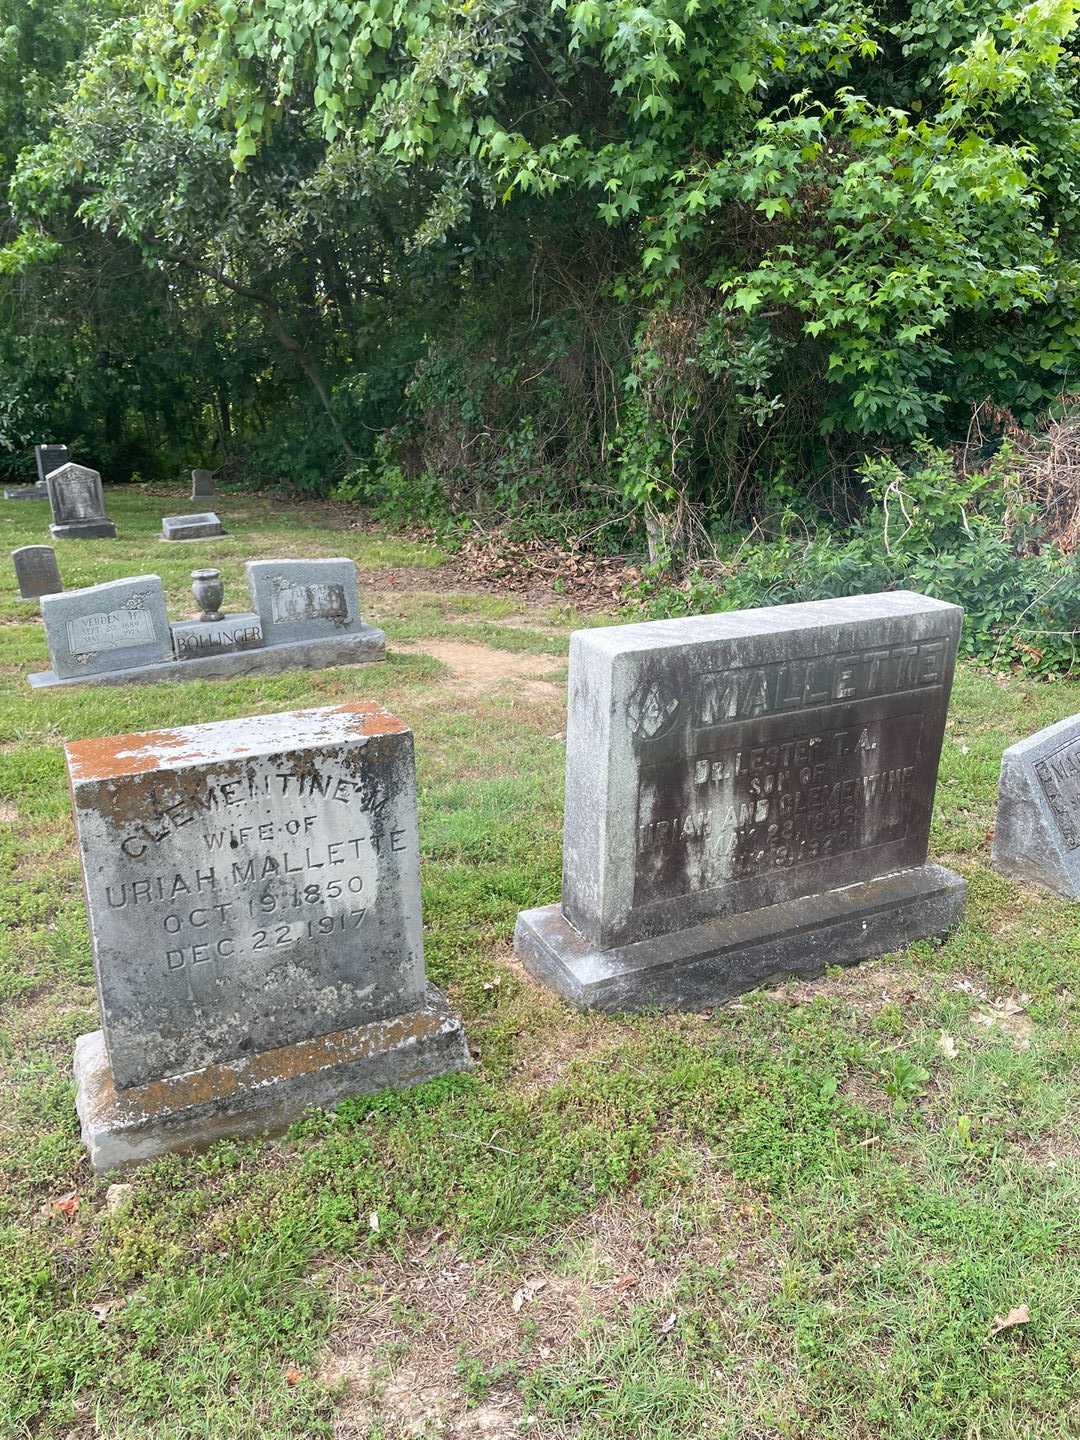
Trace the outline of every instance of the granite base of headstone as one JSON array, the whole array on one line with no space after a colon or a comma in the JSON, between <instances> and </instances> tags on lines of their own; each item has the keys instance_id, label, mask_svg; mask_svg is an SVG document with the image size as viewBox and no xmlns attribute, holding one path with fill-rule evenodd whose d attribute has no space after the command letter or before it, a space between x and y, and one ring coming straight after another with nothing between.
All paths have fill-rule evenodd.
<instances>
[{"instance_id":1,"label":"granite base of headstone","mask_svg":"<svg viewBox=\"0 0 1080 1440\"><path fill-rule=\"evenodd\" d=\"M27 599L39 599L44 596L61 593L64 589L53 547L44 545L32 545L19 548L11 552L21 597Z\"/></svg>"},{"instance_id":2,"label":"granite base of headstone","mask_svg":"<svg viewBox=\"0 0 1080 1440\"><path fill-rule=\"evenodd\" d=\"M783 975L816 976L831 964L848 964L948 932L963 915L964 880L927 859L931 813L962 610L907 591L577 632L571 641L562 901L519 914L514 945L527 970L578 1007L606 1010L702 1009Z\"/></svg>"},{"instance_id":3,"label":"granite base of headstone","mask_svg":"<svg viewBox=\"0 0 1080 1440\"><path fill-rule=\"evenodd\" d=\"M213 481L213 472L205 469L196 469L191 471L192 483L191 499L196 499L213 497L215 493Z\"/></svg>"},{"instance_id":4,"label":"granite base of headstone","mask_svg":"<svg viewBox=\"0 0 1080 1440\"><path fill-rule=\"evenodd\" d=\"M376 703L355 702L333 707L72 743L66 746L103 1028L76 1042L77 1107L93 1167L101 1170L230 1137L280 1131L312 1106L327 1107L350 1095L413 1084L470 1066L465 1034L441 994L427 983L423 955L414 755L410 730Z\"/></svg>"},{"instance_id":5,"label":"granite base of headstone","mask_svg":"<svg viewBox=\"0 0 1080 1440\"><path fill-rule=\"evenodd\" d=\"M52 471L45 477L52 513L51 535L56 539L116 538L117 533L115 525L106 515L101 477L99 473L85 466L67 463Z\"/></svg>"},{"instance_id":6,"label":"granite base of headstone","mask_svg":"<svg viewBox=\"0 0 1080 1440\"><path fill-rule=\"evenodd\" d=\"M3 496L5 500L24 501L36 500L47 501L48 497L47 488L43 482L30 485L4 487Z\"/></svg>"},{"instance_id":7,"label":"granite base of headstone","mask_svg":"<svg viewBox=\"0 0 1080 1440\"><path fill-rule=\"evenodd\" d=\"M219 516L211 512L204 513L162 517L162 538L167 541L183 541L217 537L225 534L224 528Z\"/></svg>"},{"instance_id":8,"label":"granite base of headstone","mask_svg":"<svg viewBox=\"0 0 1080 1440\"><path fill-rule=\"evenodd\" d=\"M1042 886L1070 899L1080 899L1080 714L1051 725L1003 751L991 862L999 871L1014 878Z\"/></svg>"}]
</instances>

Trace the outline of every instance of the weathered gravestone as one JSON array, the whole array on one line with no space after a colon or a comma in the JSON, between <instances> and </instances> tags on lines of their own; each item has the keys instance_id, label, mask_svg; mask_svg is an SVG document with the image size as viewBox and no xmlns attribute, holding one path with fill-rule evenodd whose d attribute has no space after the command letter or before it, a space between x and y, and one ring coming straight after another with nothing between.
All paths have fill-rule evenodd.
<instances>
[{"instance_id":1,"label":"weathered gravestone","mask_svg":"<svg viewBox=\"0 0 1080 1440\"><path fill-rule=\"evenodd\" d=\"M212 497L214 495L213 472L205 469L196 469L191 471L192 481L191 499Z\"/></svg>"},{"instance_id":2,"label":"weathered gravestone","mask_svg":"<svg viewBox=\"0 0 1080 1440\"><path fill-rule=\"evenodd\" d=\"M52 666L51 679L77 678L121 671L170 659L173 651L162 583L158 576L145 575L42 596L41 609Z\"/></svg>"},{"instance_id":3,"label":"weathered gravestone","mask_svg":"<svg viewBox=\"0 0 1080 1440\"><path fill-rule=\"evenodd\" d=\"M101 478L99 473L87 467L68 463L51 472L46 479L53 520L50 530L54 538L116 538L116 526L106 516Z\"/></svg>"},{"instance_id":4,"label":"weathered gravestone","mask_svg":"<svg viewBox=\"0 0 1080 1440\"><path fill-rule=\"evenodd\" d=\"M1069 898L1080 898L1080 714L1043 729L1003 751L992 853L993 864L1003 873L1047 887Z\"/></svg>"},{"instance_id":5,"label":"weathered gravestone","mask_svg":"<svg viewBox=\"0 0 1080 1440\"><path fill-rule=\"evenodd\" d=\"M571 642L562 903L520 914L514 943L527 968L578 1006L606 1009L709 1006L780 974L818 975L827 964L848 963L948 931L962 913L964 882L926 859L937 768L962 616L959 607L901 592L578 632Z\"/></svg>"},{"instance_id":6,"label":"weathered gravestone","mask_svg":"<svg viewBox=\"0 0 1080 1440\"><path fill-rule=\"evenodd\" d=\"M213 511L204 513L165 517L162 518L163 539L171 541L180 541L220 536L225 533L220 518Z\"/></svg>"},{"instance_id":7,"label":"weathered gravestone","mask_svg":"<svg viewBox=\"0 0 1080 1440\"><path fill-rule=\"evenodd\" d=\"M19 548L11 552L21 597L32 599L63 592L63 587L54 549L44 545L32 545Z\"/></svg>"},{"instance_id":8,"label":"weathered gravestone","mask_svg":"<svg viewBox=\"0 0 1080 1440\"><path fill-rule=\"evenodd\" d=\"M266 645L301 642L342 635L361 628L361 622L355 563L346 557L333 559L257 561L247 562L246 571L253 609L260 617Z\"/></svg>"},{"instance_id":9,"label":"weathered gravestone","mask_svg":"<svg viewBox=\"0 0 1080 1440\"><path fill-rule=\"evenodd\" d=\"M43 486L49 474L68 463L70 459L67 445L59 444L40 444L35 446L35 459L38 477L38 483Z\"/></svg>"},{"instance_id":10,"label":"weathered gravestone","mask_svg":"<svg viewBox=\"0 0 1080 1440\"><path fill-rule=\"evenodd\" d=\"M67 757L82 860L103 1029L78 1039L75 1063L83 1136L97 1169L216 1139L284 1128L308 1105L330 1105L347 1095L416 1083L469 1065L466 1039L440 993L426 983L422 941L414 759L411 731L379 705L360 701L339 706L68 744Z\"/></svg>"},{"instance_id":11,"label":"weathered gravestone","mask_svg":"<svg viewBox=\"0 0 1080 1440\"><path fill-rule=\"evenodd\" d=\"M35 445L35 460L38 478L34 485L10 487L4 489L4 498L17 500L32 499L47 500L46 476L54 470L67 462L69 457L67 447L62 445Z\"/></svg>"}]
</instances>

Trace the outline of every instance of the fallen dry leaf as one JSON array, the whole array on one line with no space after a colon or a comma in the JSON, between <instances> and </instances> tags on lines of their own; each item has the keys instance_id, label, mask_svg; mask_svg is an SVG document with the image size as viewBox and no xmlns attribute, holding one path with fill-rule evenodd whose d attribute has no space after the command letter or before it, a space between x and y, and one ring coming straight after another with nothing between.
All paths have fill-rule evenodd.
<instances>
[{"instance_id":1,"label":"fallen dry leaf","mask_svg":"<svg viewBox=\"0 0 1080 1440\"><path fill-rule=\"evenodd\" d=\"M639 1277L632 1275L625 1275L614 1283L614 1290L621 1292L625 1292L637 1287L639 1283Z\"/></svg>"},{"instance_id":2,"label":"fallen dry leaf","mask_svg":"<svg viewBox=\"0 0 1080 1440\"><path fill-rule=\"evenodd\" d=\"M112 1300L96 1303L90 1306L90 1310L99 1323L104 1324L111 1313L118 1308L122 1306L124 1302L120 1299L112 1299Z\"/></svg>"},{"instance_id":3,"label":"fallen dry leaf","mask_svg":"<svg viewBox=\"0 0 1080 1440\"><path fill-rule=\"evenodd\" d=\"M1018 1049L1025 1050L1030 1048L1033 1024L1026 1012L1026 1006L1030 1001L1030 997L1024 993L1017 1000L1010 997L998 997L975 1012L971 1018L971 1023L988 1029L995 1029L1009 1037Z\"/></svg>"},{"instance_id":4,"label":"fallen dry leaf","mask_svg":"<svg viewBox=\"0 0 1080 1440\"><path fill-rule=\"evenodd\" d=\"M660 1327L660 1334L668 1334L674 1327L676 1323L676 1312L671 1312L662 1323Z\"/></svg>"},{"instance_id":5,"label":"fallen dry leaf","mask_svg":"<svg viewBox=\"0 0 1080 1440\"><path fill-rule=\"evenodd\" d=\"M517 1313L541 1291L545 1288L548 1282L541 1277L526 1281L515 1293L512 1300L513 1311Z\"/></svg>"},{"instance_id":6,"label":"fallen dry leaf","mask_svg":"<svg viewBox=\"0 0 1080 1440\"><path fill-rule=\"evenodd\" d=\"M946 1058L951 1060L956 1058L958 1052L955 1038L943 1031L940 1034L937 1047L940 1053Z\"/></svg>"},{"instance_id":7,"label":"fallen dry leaf","mask_svg":"<svg viewBox=\"0 0 1080 1440\"><path fill-rule=\"evenodd\" d=\"M69 1220L73 1219L78 1211L80 1204L80 1196L75 1192L71 1192L53 1202L53 1209Z\"/></svg>"},{"instance_id":8,"label":"fallen dry leaf","mask_svg":"<svg viewBox=\"0 0 1080 1440\"><path fill-rule=\"evenodd\" d=\"M287 1385L294 1386L302 1379L302 1372L294 1366L289 1366L285 1373L285 1378Z\"/></svg>"},{"instance_id":9,"label":"fallen dry leaf","mask_svg":"<svg viewBox=\"0 0 1080 1440\"><path fill-rule=\"evenodd\" d=\"M372 1211L369 1216L369 1227L371 1231L378 1232L380 1228L380 1222L378 1212Z\"/></svg>"},{"instance_id":10,"label":"fallen dry leaf","mask_svg":"<svg viewBox=\"0 0 1080 1440\"><path fill-rule=\"evenodd\" d=\"M1012 1309L1003 1317L995 1317L992 1322L989 1334L991 1338L1002 1332L1030 1322L1031 1317L1028 1305L1024 1304Z\"/></svg>"}]
</instances>

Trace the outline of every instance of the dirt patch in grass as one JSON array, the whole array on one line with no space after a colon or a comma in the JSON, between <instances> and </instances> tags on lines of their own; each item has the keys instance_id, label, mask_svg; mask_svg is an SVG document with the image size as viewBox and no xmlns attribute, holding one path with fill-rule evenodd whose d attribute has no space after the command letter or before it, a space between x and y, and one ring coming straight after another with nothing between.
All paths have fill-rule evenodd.
<instances>
[{"instance_id":1,"label":"dirt patch in grass","mask_svg":"<svg viewBox=\"0 0 1080 1440\"><path fill-rule=\"evenodd\" d=\"M459 697L488 693L513 683L517 693L536 700L557 699L564 691L563 685L545 677L557 673L565 663L561 660L524 653L503 651L479 644L447 640L433 640L408 646L409 650L418 650L445 665L451 674L444 686Z\"/></svg>"},{"instance_id":2,"label":"dirt patch in grass","mask_svg":"<svg viewBox=\"0 0 1080 1440\"><path fill-rule=\"evenodd\" d=\"M520 1385L532 1372L577 1353L582 1326L598 1323L620 1326L637 1306L655 1306L658 1325L673 1326L675 1313L688 1302L677 1295L685 1264L712 1265L727 1258L757 1298L779 1285L779 1252L762 1245L762 1229L770 1220L727 1175L704 1173L693 1192L693 1219L687 1222L684 1242L663 1249L655 1210L626 1195L607 1201L568 1226L557 1239L531 1245L525 1251L470 1260L437 1232L397 1256L380 1251L362 1277L350 1266L335 1271L331 1281L341 1319L325 1350L318 1378L338 1392L339 1404L333 1432L337 1440L365 1440L371 1432L395 1440L504 1440L527 1433L552 1437L566 1433L558 1424L525 1416Z\"/></svg>"}]
</instances>

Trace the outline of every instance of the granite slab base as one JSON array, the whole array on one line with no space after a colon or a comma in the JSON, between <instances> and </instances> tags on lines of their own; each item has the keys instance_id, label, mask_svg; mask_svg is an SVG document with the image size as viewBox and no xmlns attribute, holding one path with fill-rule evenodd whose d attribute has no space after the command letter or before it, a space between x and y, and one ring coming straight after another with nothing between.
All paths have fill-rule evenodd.
<instances>
[{"instance_id":1,"label":"granite slab base","mask_svg":"<svg viewBox=\"0 0 1080 1440\"><path fill-rule=\"evenodd\" d=\"M54 524L50 525L50 533L54 539L107 538L117 538L117 530L114 523L108 520L76 523L77 522Z\"/></svg>"},{"instance_id":2,"label":"granite slab base","mask_svg":"<svg viewBox=\"0 0 1080 1440\"><path fill-rule=\"evenodd\" d=\"M3 494L4 499L20 501L27 500L48 500L48 493L46 488L43 484L26 486L5 488Z\"/></svg>"},{"instance_id":3,"label":"granite slab base","mask_svg":"<svg viewBox=\"0 0 1080 1440\"><path fill-rule=\"evenodd\" d=\"M578 1008L612 1012L663 1009L701 1010L717 1006L744 992L787 975L813 979L831 965L849 965L896 950L922 938L945 936L962 918L966 885L961 877L939 865L927 864L880 878L765 908L715 919L681 931L603 951L591 945L566 919L559 904L536 908L519 914L514 939L516 954L534 977Z\"/></svg>"},{"instance_id":4,"label":"granite slab base","mask_svg":"<svg viewBox=\"0 0 1080 1440\"><path fill-rule=\"evenodd\" d=\"M60 679L53 671L31 673L27 680L33 689L92 684L136 684L180 681L198 678L226 678L257 674L279 673L293 668L316 669L376 662L385 660L385 633L375 627L363 626L357 630L317 640L293 642L234 652L153 664Z\"/></svg>"},{"instance_id":5,"label":"granite slab base","mask_svg":"<svg viewBox=\"0 0 1080 1440\"><path fill-rule=\"evenodd\" d=\"M203 1148L217 1140L281 1132L312 1107L327 1108L350 1096L410 1087L439 1076L472 1068L464 1029L440 991L429 984L423 1007L415 1011L119 1091L115 1090L101 1030L79 1036L75 1048L76 1107L93 1169L98 1172L148 1161L166 1153Z\"/></svg>"}]
</instances>

